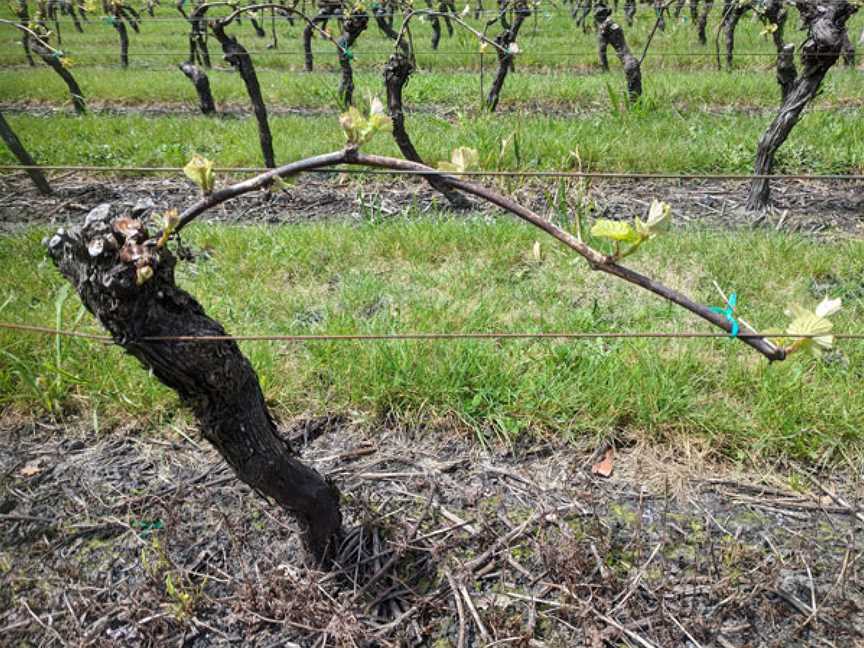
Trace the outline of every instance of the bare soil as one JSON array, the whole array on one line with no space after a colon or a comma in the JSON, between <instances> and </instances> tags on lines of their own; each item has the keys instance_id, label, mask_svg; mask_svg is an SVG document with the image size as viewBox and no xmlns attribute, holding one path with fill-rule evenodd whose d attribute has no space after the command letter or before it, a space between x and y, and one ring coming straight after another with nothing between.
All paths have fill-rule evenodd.
<instances>
[{"instance_id":1,"label":"bare soil","mask_svg":"<svg viewBox=\"0 0 864 648\"><path fill-rule=\"evenodd\" d=\"M809 233L830 233L860 236L864 231L864 183L786 180L773 182L774 209L758 216L743 210L748 188L746 182L594 179L587 193L597 216L628 218L647 207L655 197L673 204L678 224L718 228L760 228ZM225 223L295 223L326 220L339 221L385 220L391 217L448 209L445 200L420 180L379 175L364 176L330 173L306 175L300 183L277 192L252 194L207 212L203 218ZM0 233L34 225L63 225L83 219L92 208L104 202L162 210L189 206L198 192L186 179L157 177L116 178L94 177L70 172L57 174L50 180L56 192L50 197L39 196L24 173L0 174ZM543 214L552 212L549 201L559 181L543 178L521 183L517 178L498 178L486 180ZM499 212L478 202L475 209L463 212L466 217L491 217ZM571 180L568 194L575 200L577 182Z\"/></svg>"},{"instance_id":2,"label":"bare soil","mask_svg":"<svg viewBox=\"0 0 864 648\"><path fill-rule=\"evenodd\" d=\"M721 646L858 646L864 642L864 522L860 476L813 474L787 467L785 479L738 475L711 464L706 453L628 447L615 449L610 479L600 478L591 468L606 451L542 442L532 446L484 448L444 426L410 430L353 425L347 418L332 416L291 421L282 426L308 462L334 479L342 491L347 530L337 569L328 574L305 568L290 517L237 481L212 449L178 426L150 435L132 429L98 433L81 424L0 422L0 644L11 646L484 646Z\"/></svg>"},{"instance_id":3,"label":"bare soil","mask_svg":"<svg viewBox=\"0 0 864 648\"><path fill-rule=\"evenodd\" d=\"M153 101L149 102L87 99L88 113L106 115L183 116L201 115L200 110L194 99L194 94L190 89L190 99L186 101ZM495 113L521 115L532 112L558 117L586 117L599 114L608 114L608 102L588 103L587 102L538 100L511 102L500 106ZM709 104L678 101L671 105L679 111L697 111L717 115L734 114L772 116L776 114L777 108L744 103L736 104ZM25 113L35 116L75 115L70 107L51 101L28 99L15 101L3 101L0 105L0 113ZM433 115L440 119L455 120L476 114L483 114L485 110L481 105L458 108L445 104L425 103L410 108L411 113ZM270 116L289 116L312 117L324 115L338 116L341 111L334 107L293 107L274 104L267 109ZM848 98L828 102L823 100L820 105L808 107L808 111L859 112L864 108L864 100ZM229 101L217 103L218 118L244 118L253 116L253 112L248 102Z\"/></svg>"}]
</instances>

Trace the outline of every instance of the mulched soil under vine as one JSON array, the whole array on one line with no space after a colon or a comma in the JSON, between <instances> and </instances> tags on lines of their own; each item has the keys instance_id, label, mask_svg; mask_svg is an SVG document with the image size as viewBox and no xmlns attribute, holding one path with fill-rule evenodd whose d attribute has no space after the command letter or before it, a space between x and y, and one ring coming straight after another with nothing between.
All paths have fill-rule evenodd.
<instances>
[{"instance_id":1,"label":"mulched soil under vine","mask_svg":"<svg viewBox=\"0 0 864 648\"><path fill-rule=\"evenodd\" d=\"M774 210L766 214L757 215L743 210L748 184L740 181L694 181L597 179L591 182L589 196L597 203L597 217L630 218L656 198L674 205L676 224L718 228L761 228L804 233L841 233L857 235L864 233L864 182L778 180L773 183ZM298 223L323 220L336 221L385 220L409 212L416 216L449 210L445 200L421 181L411 178L370 177L310 174L283 192L251 194L209 211L201 218L224 223ZM22 173L0 175L0 231L11 231L33 225L66 225L83 219L90 210L101 203L109 202L130 207L152 203L158 210L187 207L197 198L197 190L181 177L105 178L70 172L56 174L51 180L56 193L48 197L40 196ZM476 183L499 184L504 192L541 213L549 212L548 198L555 193L558 179L476 178ZM464 213L486 217L498 213L493 207L477 204L477 208ZM569 192L574 195L577 180L571 180Z\"/></svg>"},{"instance_id":2,"label":"mulched soil under vine","mask_svg":"<svg viewBox=\"0 0 864 648\"><path fill-rule=\"evenodd\" d=\"M600 452L552 441L486 449L444 425L420 429L357 426L333 416L286 422L283 426L312 466L335 479L344 494L347 534L336 572L326 574L304 568L289 517L236 480L214 450L175 427L150 434L131 429L97 433L80 423L0 422L0 636L4 645L159 646L377 646L398 645L633 646L854 646L864 639L864 515L853 511L862 494L861 483L847 475L800 475L795 492L781 482L725 473L700 455L640 447L618 448L613 477L602 480L590 471Z\"/></svg>"}]
</instances>

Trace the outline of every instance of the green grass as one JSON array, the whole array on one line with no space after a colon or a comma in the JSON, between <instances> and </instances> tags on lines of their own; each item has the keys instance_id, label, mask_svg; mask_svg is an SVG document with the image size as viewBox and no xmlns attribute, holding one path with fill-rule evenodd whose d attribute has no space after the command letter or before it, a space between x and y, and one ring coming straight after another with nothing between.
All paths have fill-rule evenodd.
<instances>
[{"instance_id":1,"label":"green grass","mask_svg":"<svg viewBox=\"0 0 864 648\"><path fill-rule=\"evenodd\" d=\"M547 1L538 14L523 27L520 37L519 67L567 70L593 68L597 62L595 33L584 34L569 16L568 7L552 6ZM156 9L157 22L144 17L141 34L130 33L130 57L132 64L165 69L186 59L188 25L169 2ZM646 69L711 69L715 66L713 39L721 14L721 6L716 4L709 19L709 47L699 46L689 16L670 22L666 32L657 32L646 61ZM438 52L430 50L431 26L415 20L412 25L419 67L429 70L479 69L479 46L474 36L458 27L452 39L444 33ZM115 65L119 63L119 42L117 32L95 15L82 34L76 33L69 19L61 20L62 48L81 65ZM266 50L271 37L257 38L250 24L246 22L229 30L254 56L257 67L287 70L302 69L301 24L291 27L278 22L279 50ZM736 30L737 65L742 68L765 69L772 67L774 59L773 43L760 35L762 24L747 15ZM392 50L392 42L380 33L373 20L354 46L356 69L379 69ZM619 13L617 18L624 26L630 48L639 56L655 21L654 11L640 4L635 26L627 27ZM24 59L17 35L10 28L0 26L0 65L22 64ZM313 45L318 69L338 69L333 44L316 38ZM798 13L791 9L786 31L787 40L800 44L803 35L796 28ZM859 34L864 17L855 16L849 23L849 34ZM215 62L222 56L217 42L211 38L210 48ZM494 67L494 53L483 56L487 70ZM0 17L12 18L10 10L4 5ZM471 17L468 22L482 30L482 24ZM215 9L207 16L224 14L226 10ZM498 27L492 27L489 33L495 36ZM615 56L610 52L613 64L618 65Z\"/></svg>"},{"instance_id":2,"label":"green grass","mask_svg":"<svg viewBox=\"0 0 864 648\"><path fill-rule=\"evenodd\" d=\"M581 74L596 70L595 35L582 33L564 13L547 18L548 6L540 17L526 26L520 47L526 52L505 86L501 107L515 109L493 117L479 110L480 84L476 55L457 53L477 45L464 33L443 41L440 53L420 52L420 69L405 89L410 131L421 153L431 162L447 158L454 147L471 146L481 150L485 169L568 169L577 150L587 166L595 170L647 172L750 172L758 139L771 120L778 93L770 59L743 55L749 52L771 53L771 44L759 35L760 23L745 18L738 32L741 69L733 74L713 71L698 57L690 24L679 22L657 36L644 67L645 99L631 111L622 108L624 78L617 66L611 74ZM261 164L253 120L180 115L158 116L95 114L84 119L15 115L9 120L36 159L44 164L183 165L194 152L205 154L223 166ZM185 57L186 23L145 21L140 35L132 34L134 62L158 65L149 70L91 67L113 61L116 36L111 28L96 20L80 35L65 24L63 47L81 65L73 70L93 105L195 104L193 88L174 65ZM829 73L822 92L779 153L778 172L857 173L863 169L864 127L859 116L864 79L859 71L837 67ZM265 99L270 107L335 110L337 75L332 72L333 52L328 44L316 41L323 73L305 74L282 51L255 54ZM342 142L333 114L271 117L278 161L283 162L341 146ZM0 101L36 101L70 107L65 86L49 69L0 68ZM380 68L391 45L373 25L357 44L357 100L383 92ZM219 106L249 106L242 82L237 75L215 70L210 77ZM0 28L0 63L22 61L18 35ZM653 12L642 10L628 36L637 52L653 25ZM250 49L261 46L246 23L237 30ZM415 36L419 48L428 48L429 26L419 24ZM369 150L395 154L395 146L380 137ZM563 59L545 53L583 49L586 55ZM281 46L298 52L299 26ZM502 143L515 133L518 144L501 153ZM179 17L171 7L159 8L159 18ZM489 87L493 70L488 54L484 86ZM789 38L801 39L790 18ZM3 148L0 163L15 162Z\"/></svg>"},{"instance_id":3,"label":"green grass","mask_svg":"<svg viewBox=\"0 0 864 648\"><path fill-rule=\"evenodd\" d=\"M720 109L739 110L757 108L772 111L778 106L779 89L771 74L753 70L712 75L703 71L658 71L645 77L644 88L647 103L663 107L674 106L681 110ZM581 112L591 110L610 112L610 89L620 92L625 84L621 73L579 75L557 72L539 74L527 70L508 77L500 109L519 108L541 104L550 108ZM73 71L90 105L122 105L183 104L195 109L197 100L193 86L178 70L159 70L149 71L81 68ZM258 74L267 106L337 110L338 73L287 73L262 70ZM408 109L449 108L476 110L480 107L480 77L476 72L420 72L413 76L404 93ZM41 67L24 73L19 69L0 70L0 97L42 102L60 106L69 103L67 88L52 70ZM824 83L822 95L813 102L812 107L826 110L845 105L860 107L864 90L864 77L859 71L842 68L833 69ZM249 106L248 96L239 75L220 71L210 73L211 88L218 106ZM369 95L384 95L383 78L379 72L360 72L355 76L356 96L361 103ZM484 87L488 91L490 80L487 76Z\"/></svg>"},{"instance_id":4,"label":"green grass","mask_svg":"<svg viewBox=\"0 0 864 648\"><path fill-rule=\"evenodd\" d=\"M372 424L388 416L407 424L445 422L490 440L549 434L572 440L611 435L663 443L686 438L735 459L824 457L836 448L860 450L864 428L864 399L860 387L864 346L840 342L841 356L828 363L803 355L772 366L745 345L727 340L638 340L507 342L244 343L271 403L281 417L302 412L350 412ZM230 332L272 334L441 331L595 331L709 330L703 322L633 287L588 269L569 252L542 238L540 263L530 253L538 234L516 221L431 219L272 228L195 225L185 239L210 252L194 264L182 264L178 278ZM830 295L844 297L844 308L835 318L836 331L856 331L864 313L864 241L822 243L789 235L741 232L724 234L687 230L653 242L631 264L706 303L718 301L711 281L738 292L743 317L763 328L785 325L784 309L791 301L813 306L830 286ZM63 339L0 331L0 406L35 417L52 409L55 415L80 415L106 426L131 419L141 426L159 426L177 416L177 399L116 348L75 339ZM59 320L64 327L100 331L74 294L62 300L62 281L40 248L41 231L0 238L0 319L54 325L60 296Z\"/></svg>"},{"instance_id":5,"label":"green grass","mask_svg":"<svg viewBox=\"0 0 864 648\"><path fill-rule=\"evenodd\" d=\"M752 166L756 143L769 118L764 117L648 109L616 116L598 115L577 119L539 114L523 115L456 115L448 119L425 114L411 115L408 127L420 152L430 162L449 158L451 150L462 145L475 148L481 153L481 169L509 169L566 170L574 165L573 151L578 151L585 165L594 170L641 172L748 172ZM253 119L215 119L198 116L93 115L80 118L62 115L48 118L16 114L7 119L33 155L41 164L150 165L183 165L196 152L213 159L218 166L246 166L262 164L256 129ZM864 168L864 122L854 113L813 112L805 116L778 154L777 172L858 172ZM277 164L343 147L344 140L335 115L279 116L271 118ZM381 134L363 150L385 154L399 154L391 138ZM15 163L10 152L0 148L0 163Z\"/></svg>"}]
</instances>

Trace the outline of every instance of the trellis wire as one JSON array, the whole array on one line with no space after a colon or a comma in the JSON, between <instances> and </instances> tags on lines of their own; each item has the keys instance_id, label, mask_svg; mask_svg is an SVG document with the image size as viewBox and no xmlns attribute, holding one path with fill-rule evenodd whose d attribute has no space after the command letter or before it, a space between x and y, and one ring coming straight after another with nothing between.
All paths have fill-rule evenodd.
<instances>
[{"instance_id":1,"label":"trellis wire","mask_svg":"<svg viewBox=\"0 0 864 648\"><path fill-rule=\"evenodd\" d=\"M425 341L534 339L552 340L557 339L638 339L642 338L661 339L731 339L728 333L698 332L689 331L675 332L650 331L646 332L591 332L447 332L372 334L243 335L206 336L147 336L140 338L140 342L174 342L197 343L268 341L285 342L363 342L386 341ZM53 328L45 326L0 322L0 329L55 336L73 337L106 343L114 342L110 336ZM774 336L795 339L805 339L824 338L827 334L779 334ZM864 334L848 334L838 333L829 335L838 340L864 340ZM741 334L735 337L742 339L757 339L771 337L767 334Z\"/></svg>"},{"instance_id":2,"label":"trellis wire","mask_svg":"<svg viewBox=\"0 0 864 648\"><path fill-rule=\"evenodd\" d=\"M585 178L635 180L682 180L748 181L756 179L818 181L864 181L864 174L715 174L705 173L701 174L647 173L574 171L442 171L431 169L427 171L413 170L348 168L333 167L322 169L311 169L303 173L368 175L427 176L506 177ZM24 171L34 169L45 171L61 171L107 173L182 173L182 167L95 166L77 165L22 165L2 164L0 171ZM214 172L245 174L254 174L272 171L272 169L261 167L214 167Z\"/></svg>"}]
</instances>

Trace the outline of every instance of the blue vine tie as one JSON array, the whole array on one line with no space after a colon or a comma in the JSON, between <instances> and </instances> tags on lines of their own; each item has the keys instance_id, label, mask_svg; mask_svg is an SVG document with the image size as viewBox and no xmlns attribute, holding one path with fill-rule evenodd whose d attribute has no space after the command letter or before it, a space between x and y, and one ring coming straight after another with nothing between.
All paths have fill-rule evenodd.
<instances>
[{"instance_id":1,"label":"blue vine tie","mask_svg":"<svg viewBox=\"0 0 864 648\"><path fill-rule=\"evenodd\" d=\"M737 305L737 294L734 292L729 295L726 308L714 307L710 307L711 311L725 316L731 327L730 334L730 338L735 338L738 336L740 327L738 322L734 315L734 312Z\"/></svg>"}]
</instances>

